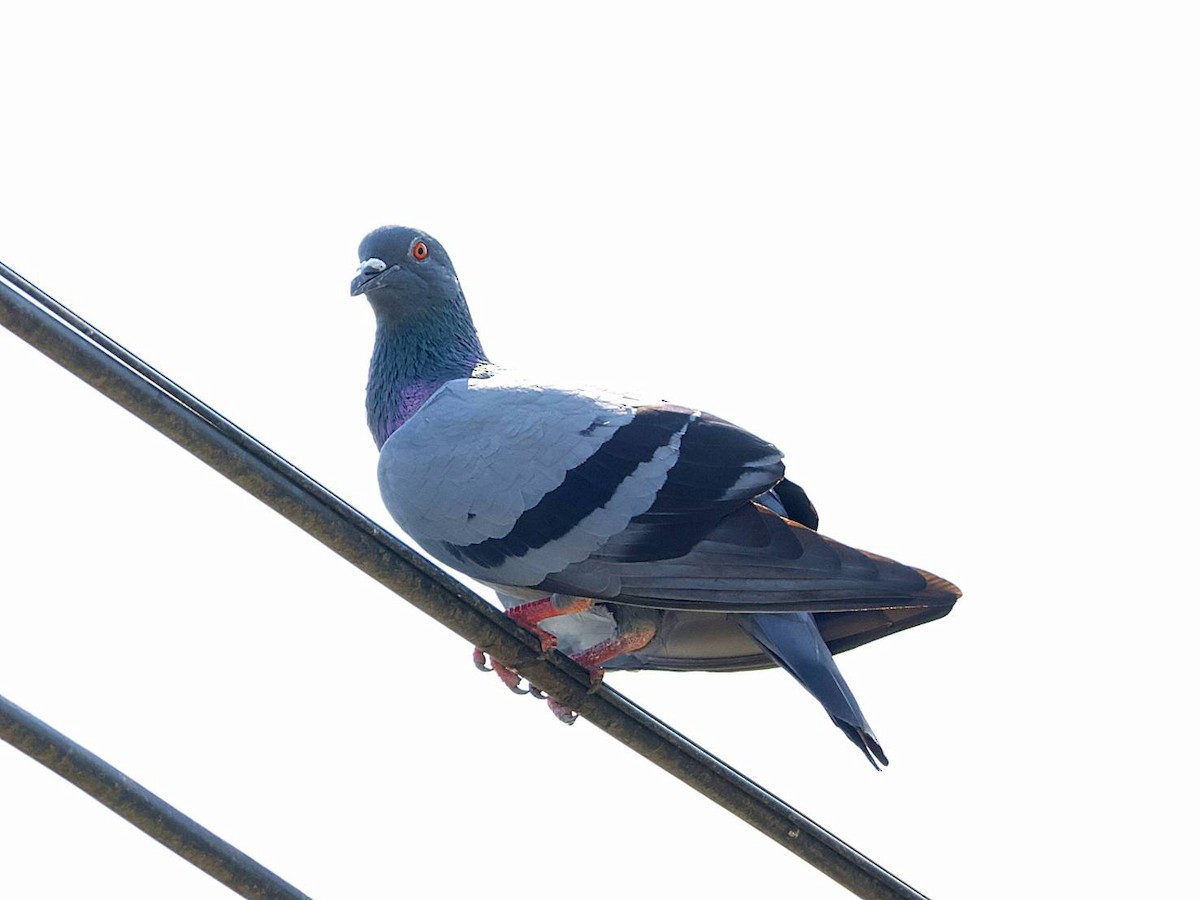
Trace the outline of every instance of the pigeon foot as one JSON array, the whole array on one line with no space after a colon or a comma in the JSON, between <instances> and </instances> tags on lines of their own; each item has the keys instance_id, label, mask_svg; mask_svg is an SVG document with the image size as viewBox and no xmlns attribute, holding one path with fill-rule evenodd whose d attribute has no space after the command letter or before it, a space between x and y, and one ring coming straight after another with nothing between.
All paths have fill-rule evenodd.
<instances>
[{"instance_id":1,"label":"pigeon foot","mask_svg":"<svg viewBox=\"0 0 1200 900\"><path fill-rule=\"evenodd\" d=\"M493 658L492 661L492 666L502 682L515 694L526 694L530 693L530 688L521 686L522 677L514 670L501 664Z\"/></svg>"},{"instance_id":2,"label":"pigeon foot","mask_svg":"<svg viewBox=\"0 0 1200 900\"><path fill-rule=\"evenodd\" d=\"M572 659L588 671L593 687L601 683L604 675L603 664L618 656L643 649L656 635L656 626L645 621L622 627L616 636L600 642L584 650L571 655ZM473 663L480 671L494 671L500 679L514 694L526 694L538 700L545 700L550 711L561 723L573 725L579 714L561 701L528 683L522 684L523 679L518 672L492 658L489 667L487 654L480 648L473 648ZM557 606L548 598L510 608L506 613L517 622L540 636L545 635L552 643L543 642L543 650L549 652L557 642L554 636L537 627L536 623L553 616L586 611L594 602L586 598L572 598L571 602Z\"/></svg>"},{"instance_id":3,"label":"pigeon foot","mask_svg":"<svg viewBox=\"0 0 1200 900\"><path fill-rule=\"evenodd\" d=\"M578 713L572 710L567 706L552 697L548 697L546 702L548 708L555 716L559 721L568 726L573 725L578 718Z\"/></svg>"},{"instance_id":4,"label":"pigeon foot","mask_svg":"<svg viewBox=\"0 0 1200 900\"><path fill-rule=\"evenodd\" d=\"M635 627L619 632L617 636L605 640L583 651L572 655L572 659L593 673L593 680L598 683L602 674L601 668L603 664L618 656L642 649L651 641L656 633L656 628L650 624L642 624Z\"/></svg>"},{"instance_id":5,"label":"pigeon foot","mask_svg":"<svg viewBox=\"0 0 1200 900\"><path fill-rule=\"evenodd\" d=\"M616 637L605 640L583 651L571 655L572 659L586 669L589 673L593 687L598 686L603 680L604 672L602 667L604 663L618 656L641 649L651 641L656 633L656 628L649 624L641 624L620 632ZM551 712L563 723L569 725L573 724L578 717L578 713L553 697L547 697L547 705Z\"/></svg>"},{"instance_id":6,"label":"pigeon foot","mask_svg":"<svg viewBox=\"0 0 1200 900\"><path fill-rule=\"evenodd\" d=\"M562 598L556 601L554 597L548 596L538 600L510 607L504 612L508 617L532 632L539 638L543 652L548 652L557 646L557 637L539 626L540 622L550 618L584 612L592 607L593 602L590 598L576 597Z\"/></svg>"}]
</instances>

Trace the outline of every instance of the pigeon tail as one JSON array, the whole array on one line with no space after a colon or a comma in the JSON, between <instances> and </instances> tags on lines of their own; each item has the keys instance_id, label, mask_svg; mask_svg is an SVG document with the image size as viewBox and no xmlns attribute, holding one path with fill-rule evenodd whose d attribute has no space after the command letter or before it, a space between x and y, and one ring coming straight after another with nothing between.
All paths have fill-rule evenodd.
<instances>
[{"instance_id":1,"label":"pigeon tail","mask_svg":"<svg viewBox=\"0 0 1200 900\"><path fill-rule=\"evenodd\" d=\"M803 685L822 705L833 721L862 752L877 770L888 764L888 760L865 718L849 687L837 667L812 614L801 612L755 613L737 617L738 623L762 649Z\"/></svg>"}]
</instances>

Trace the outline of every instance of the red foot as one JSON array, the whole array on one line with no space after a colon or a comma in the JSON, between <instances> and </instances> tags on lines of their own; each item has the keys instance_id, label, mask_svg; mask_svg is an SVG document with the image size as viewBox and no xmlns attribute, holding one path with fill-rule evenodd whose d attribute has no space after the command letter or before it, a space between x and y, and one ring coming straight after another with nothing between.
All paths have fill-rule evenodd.
<instances>
[{"instance_id":1,"label":"red foot","mask_svg":"<svg viewBox=\"0 0 1200 900\"><path fill-rule=\"evenodd\" d=\"M619 634L619 636L601 642L572 656L575 661L593 673L594 681L598 681L596 675L601 674L600 670L603 664L616 657L645 647L655 635L655 629L649 625Z\"/></svg>"},{"instance_id":2,"label":"red foot","mask_svg":"<svg viewBox=\"0 0 1200 900\"><path fill-rule=\"evenodd\" d=\"M593 686L601 683L604 673L602 667L604 663L618 656L643 648L655 636L655 629L649 625L621 633L617 637L603 641L583 651L572 655L572 659L588 670ZM566 724L573 724L578 715L553 697L547 699L548 706L558 719Z\"/></svg>"},{"instance_id":3,"label":"red foot","mask_svg":"<svg viewBox=\"0 0 1200 900\"><path fill-rule=\"evenodd\" d=\"M549 709L560 721L567 725L573 725L578 717L578 714L552 697L548 697L546 702Z\"/></svg>"},{"instance_id":4,"label":"red foot","mask_svg":"<svg viewBox=\"0 0 1200 900\"><path fill-rule=\"evenodd\" d=\"M521 688L521 676L514 670L500 663L493 658L488 666L488 658L484 650L477 647L473 650L472 660L476 668L484 672L495 671L500 680L514 693L523 694L531 693L532 687L526 688Z\"/></svg>"},{"instance_id":5,"label":"red foot","mask_svg":"<svg viewBox=\"0 0 1200 900\"><path fill-rule=\"evenodd\" d=\"M528 694L530 689L521 687L521 676L515 671L501 664L494 659L492 659L492 666L502 682L514 693L521 694Z\"/></svg>"},{"instance_id":6,"label":"red foot","mask_svg":"<svg viewBox=\"0 0 1200 900\"><path fill-rule=\"evenodd\" d=\"M599 684L603 677L603 664L616 657L640 649L648 644L655 634L655 630L651 625L631 629L573 655L572 659L589 671L593 685ZM593 601L586 598L573 598L568 604L556 606L550 597L518 605L506 610L506 615L538 636L545 653L556 647L557 638L537 624L549 618L586 611L593 605ZM515 671L493 659L489 670L487 656L481 648L475 648L473 655L474 664L482 671L494 670L507 687L516 694L529 694L537 699L545 699L550 710L560 721L568 725L574 724L579 715L560 701L531 686L521 687L522 677Z\"/></svg>"},{"instance_id":7,"label":"red foot","mask_svg":"<svg viewBox=\"0 0 1200 900\"><path fill-rule=\"evenodd\" d=\"M506 610L504 614L534 633L539 639L543 652L548 652L557 646L557 637L537 624L549 618L586 611L593 605L593 601L587 598L574 598L566 605L555 605L550 596L539 600L517 605Z\"/></svg>"}]
</instances>

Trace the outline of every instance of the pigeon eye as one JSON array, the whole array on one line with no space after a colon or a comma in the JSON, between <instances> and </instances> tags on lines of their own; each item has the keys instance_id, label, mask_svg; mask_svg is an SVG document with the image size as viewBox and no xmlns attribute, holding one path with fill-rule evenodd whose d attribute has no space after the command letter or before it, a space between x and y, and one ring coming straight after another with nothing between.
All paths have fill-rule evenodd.
<instances>
[{"instance_id":1,"label":"pigeon eye","mask_svg":"<svg viewBox=\"0 0 1200 900\"><path fill-rule=\"evenodd\" d=\"M426 244L422 241L418 241L411 247L411 253L414 258L420 261L426 259L428 256L428 249Z\"/></svg>"}]
</instances>

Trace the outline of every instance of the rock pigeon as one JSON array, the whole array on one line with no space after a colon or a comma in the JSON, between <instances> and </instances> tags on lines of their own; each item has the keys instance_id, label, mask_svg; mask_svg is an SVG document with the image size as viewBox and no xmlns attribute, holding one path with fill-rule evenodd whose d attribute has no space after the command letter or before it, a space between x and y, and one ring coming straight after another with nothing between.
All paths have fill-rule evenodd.
<instances>
[{"instance_id":1,"label":"rock pigeon","mask_svg":"<svg viewBox=\"0 0 1200 900\"><path fill-rule=\"evenodd\" d=\"M818 517L804 490L784 477L782 454L775 446L723 419L689 407L534 381L491 363L484 352L454 268L443 246L426 232L388 225L364 237L350 293L367 297L377 322L366 397L369 428L380 451L378 474L384 504L401 528L433 558L495 589L508 615L594 672L640 669L730 671L780 666L812 693L837 725L877 769L888 760L831 655L945 615L961 594L953 584L932 574L836 542L817 532ZM521 692L518 675L491 661L510 687ZM572 712L549 697L556 714L569 723Z\"/></svg>"}]
</instances>

